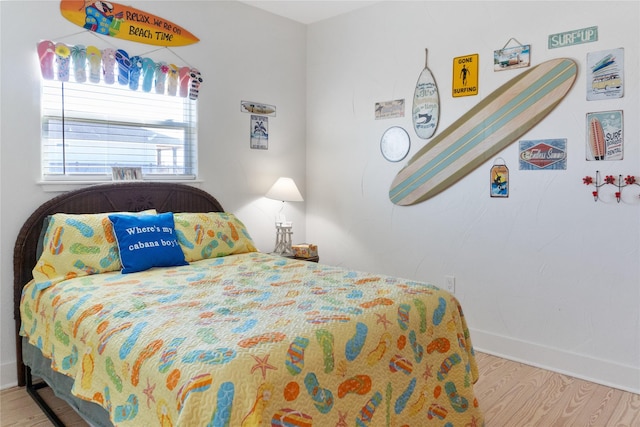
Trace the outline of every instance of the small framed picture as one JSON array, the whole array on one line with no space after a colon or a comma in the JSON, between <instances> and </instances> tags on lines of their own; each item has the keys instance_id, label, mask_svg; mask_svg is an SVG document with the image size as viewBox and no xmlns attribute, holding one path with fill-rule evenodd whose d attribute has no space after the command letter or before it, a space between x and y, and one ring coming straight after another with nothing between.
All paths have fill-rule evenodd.
<instances>
[{"instance_id":1,"label":"small framed picture","mask_svg":"<svg viewBox=\"0 0 640 427\"><path fill-rule=\"evenodd\" d=\"M405 109L405 99L400 99L396 100L377 102L375 104L375 120L386 119L404 117Z\"/></svg>"},{"instance_id":2,"label":"small framed picture","mask_svg":"<svg viewBox=\"0 0 640 427\"><path fill-rule=\"evenodd\" d=\"M250 149L262 149L267 150L268 148L269 135L268 124L268 117L265 116L251 115L250 143Z\"/></svg>"},{"instance_id":3,"label":"small framed picture","mask_svg":"<svg viewBox=\"0 0 640 427\"><path fill-rule=\"evenodd\" d=\"M615 110L613 111L591 112L586 114L586 129L587 141L586 160L591 161L614 160L623 160L624 155L623 110Z\"/></svg>"},{"instance_id":4,"label":"small framed picture","mask_svg":"<svg viewBox=\"0 0 640 427\"><path fill-rule=\"evenodd\" d=\"M567 138L558 138L556 139L532 140L519 140L519 170L567 170Z\"/></svg>"},{"instance_id":5,"label":"small framed picture","mask_svg":"<svg viewBox=\"0 0 640 427\"><path fill-rule=\"evenodd\" d=\"M502 197L506 198L509 197L509 170L502 158L497 158L490 171L490 197Z\"/></svg>"},{"instance_id":6,"label":"small framed picture","mask_svg":"<svg viewBox=\"0 0 640 427\"><path fill-rule=\"evenodd\" d=\"M587 101L622 98L624 94L624 48L618 48L596 52L591 52L587 54Z\"/></svg>"},{"instance_id":7,"label":"small framed picture","mask_svg":"<svg viewBox=\"0 0 640 427\"><path fill-rule=\"evenodd\" d=\"M513 47L505 48L494 51L494 71L500 71L525 67L530 66L530 45L521 45Z\"/></svg>"},{"instance_id":8,"label":"small framed picture","mask_svg":"<svg viewBox=\"0 0 640 427\"><path fill-rule=\"evenodd\" d=\"M140 167L112 167L112 177L113 181L121 181L138 180L142 180L142 172Z\"/></svg>"}]
</instances>

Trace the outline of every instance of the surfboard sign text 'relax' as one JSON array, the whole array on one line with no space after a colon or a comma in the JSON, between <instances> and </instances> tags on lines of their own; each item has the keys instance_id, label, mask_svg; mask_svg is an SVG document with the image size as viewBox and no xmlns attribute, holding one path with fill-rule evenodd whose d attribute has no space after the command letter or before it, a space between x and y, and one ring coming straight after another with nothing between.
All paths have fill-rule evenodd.
<instances>
[{"instance_id":1,"label":"surfboard sign text 'relax'","mask_svg":"<svg viewBox=\"0 0 640 427\"><path fill-rule=\"evenodd\" d=\"M560 58L544 62L522 73L494 91L446 129L413 156L409 163L396 176L392 183L389 193L390 200L396 205L411 205L429 199L452 185L512 143L541 121L548 113L556 107L572 87L577 75L577 65L572 59Z\"/></svg>"},{"instance_id":2,"label":"surfboard sign text 'relax'","mask_svg":"<svg viewBox=\"0 0 640 427\"><path fill-rule=\"evenodd\" d=\"M61 14L71 22L77 25L95 33L122 39L152 45L168 47L190 45L200 40L191 33L180 26L157 16L132 7L123 5L110 1L76 0L61 0L60 5Z\"/></svg>"}]
</instances>

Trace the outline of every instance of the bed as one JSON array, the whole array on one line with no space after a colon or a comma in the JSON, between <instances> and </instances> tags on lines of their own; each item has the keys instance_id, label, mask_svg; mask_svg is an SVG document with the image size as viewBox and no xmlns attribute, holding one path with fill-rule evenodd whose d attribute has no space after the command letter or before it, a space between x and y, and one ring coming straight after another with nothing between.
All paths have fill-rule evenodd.
<instances>
[{"instance_id":1,"label":"bed","mask_svg":"<svg viewBox=\"0 0 640 427\"><path fill-rule=\"evenodd\" d=\"M485 421L473 388L478 376L473 348L461 306L454 296L429 284L277 256L257 251L244 224L207 192L182 184L128 182L98 185L66 193L44 203L26 221L17 238L14 255L14 309L19 385L24 385L56 425L62 424L38 396L38 387L50 386L92 425L270 426L481 426Z\"/></svg>"}]
</instances>

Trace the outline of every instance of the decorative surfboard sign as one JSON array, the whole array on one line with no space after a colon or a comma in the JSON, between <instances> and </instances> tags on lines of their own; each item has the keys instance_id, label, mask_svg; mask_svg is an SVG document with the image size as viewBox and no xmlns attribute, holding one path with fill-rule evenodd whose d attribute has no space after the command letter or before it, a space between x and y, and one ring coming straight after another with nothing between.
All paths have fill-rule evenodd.
<instances>
[{"instance_id":1,"label":"decorative surfboard sign","mask_svg":"<svg viewBox=\"0 0 640 427\"><path fill-rule=\"evenodd\" d=\"M241 112L256 114L275 117L276 115L276 106L267 104L250 101L241 101Z\"/></svg>"},{"instance_id":2,"label":"decorative surfboard sign","mask_svg":"<svg viewBox=\"0 0 640 427\"><path fill-rule=\"evenodd\" d=\"M197 37L182 27L170 21L132 7L109 1L75 0L61 0L60 5L61 14L69 21L79 26L95 33L131 41L152 45L170 47L190 45L199 41Z\"/></svg>"},{"instance_id":3,"label":"decorative surfboard sign","mask_svg":"<svg viewBox=\"0 0 640 427\"><path fill-rule=\"evenodd\" d=\"M426 146L417 152L393 180L389 193L390 200L396 205L412 205L426 200L438 194L452 185L518 139L538 123L559 104L572 87L577 75L577 65L573 60L566 58L559 58L544 62L524 72L498 88L437 136Z\"/></svg>"},{"instance_id":4,"label":"decorative surfboard sign","mask_svg":"<svg viewBox=\"0 0 640 427\"><path fill-rule=\"evenodd\" d=\"M418 78L415 89L413 101L412 114L414 129L419 138L426 139L431 138L435 132L439 121L439 96L438 89L431 71L427 65L428 49L425 49L425 66Z\"/></svg>"}]
</instances>

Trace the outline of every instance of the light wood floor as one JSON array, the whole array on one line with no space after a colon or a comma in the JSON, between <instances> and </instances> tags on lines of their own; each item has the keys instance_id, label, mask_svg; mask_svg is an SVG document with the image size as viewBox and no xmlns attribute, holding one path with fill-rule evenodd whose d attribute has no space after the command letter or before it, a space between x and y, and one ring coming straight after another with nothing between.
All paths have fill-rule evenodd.
<instances>
[{"instance_id":1,"label":"light wood floor","mask_svg":"<svg viewBox=\"0 0 640 427\"><path fill-rule=\"evenodd\" d=\"M480 371L480 379L476 386L476 395L486 415L486 427L567 427L571 426L624 427L640 427L640 395L625 392L485 354L477 353L477 360ZM0 394L0 426L43 427L52 425L22 387L2 390ZM75 427L86 426L75 412L51 393L49 389L43 389L42 393L55 411L66 425Z\"/></svg>"},{"instance_id":2,"label":"light wood floor","mask_svg":"<svg viewBox=\"0 0 640 427\"><path fill-rule=\"evenodd\" d=\"M640 427L640 395L622 391L563 375L481 353L476 354L480 372L480 378L476 386L476 395L485 413L487 427L566 427L570 426L625 427Z\"/></svg>"}]
</instances>

